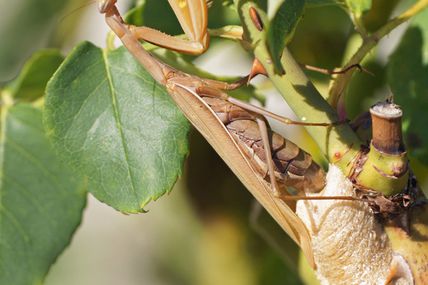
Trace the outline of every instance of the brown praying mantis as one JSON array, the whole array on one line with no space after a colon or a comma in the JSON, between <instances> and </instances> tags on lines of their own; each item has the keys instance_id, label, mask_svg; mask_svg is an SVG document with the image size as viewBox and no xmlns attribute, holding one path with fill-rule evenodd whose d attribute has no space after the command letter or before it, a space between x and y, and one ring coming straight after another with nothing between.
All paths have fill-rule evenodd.
<instances>
[{"instance_id":1,"label":"brown praying mantis","mask_svg":"<svg viewBox=\"0 0 428 285\"><path fill-rule=\"evenodd\" d=\"M136 38L153 44L157 46L182 53L194 55L199 55L203 53L208 49L210 38L207 26L208 22L208 4L209 0L168 0L168 1L176 16L184 32L187 39L172 36L152 28L144 26L140 26L128 25L128 27ZM373 74L365 69L358 64L354 64L341 69L327 69L305 64L301 64L305 69L329 75L340 74L346 73L350 69L356 68L369 74ZM243 34L243 29L228 29L224 30L220 29L214 33L218 36L231 39L242 40ZM99 6L99 11L106 11L110 5L114 6L117 0L98 0ZM256 75L264 73L256 59L253 64L254 67L247 79L249 80ZM250 11L255 25L259 28L263 28L263 24L261 23L255 10Z\"/></svg>"},{"instance_id":2,"label":"brown praying mantis","mask_svg":"<svg viewBox=\"0 0 428 285\"><path fill-rule=\"evenodd\" d=\"M325 182L325 172L313 161L311 156L286 139L271 131L265 117L269 117L284 123L315 126L329 126L324 123L307 123L299 122L277 115L266 110L228 96L225 91L237 88L246 83L248 78L244 78L234 83L228 83L202 78L182 72L165 64L144 49L140 43L140 39L165 47L194 54L203 52L207 47L209 40L206 30L206 0L169 0L189 40L178 39L149 28L130 26L125 23L115 5L117 0L99 0L99 12L105 15L106 22L128 50L144 67L158 83L166 87L169 94L191 123L208 141L246 187L296 243L300 246L312 267L315 267L309 234L304 224L290 207L291 201L301 199L339 199L354 200L354 197L305 197L304 192L317 192L323 189ZM286 186L292 186L304 195L292 196L286 191Z\"/></svg>"}]
</instances>

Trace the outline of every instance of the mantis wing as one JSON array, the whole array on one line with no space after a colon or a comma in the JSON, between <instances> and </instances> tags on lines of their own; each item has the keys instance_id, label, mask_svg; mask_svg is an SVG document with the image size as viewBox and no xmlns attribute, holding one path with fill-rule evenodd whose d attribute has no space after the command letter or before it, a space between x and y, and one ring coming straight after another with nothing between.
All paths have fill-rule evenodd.
<instances>
[{"instance_id":1,"label":"mantis wing","mask_svg":"<svg viewBox=\"0 0 428 285\"><path fill-rule=\"evenodd\" d=\"M220 120L207 104L191 89L183 85L172 82L167 84L168 92L187 118L212 146L240 180L252 194L263 206L283 229L301 248L311 266L315 269L315 264L311 244L311 239L308 231L306 227L300 219L288 206L285 202L273 196L271 185L267 182L253 169L235 141Z\"/></svg>"},{"instance_id":2,"label":"mantis wing","mask_svg":"<svg viewBox=\"0 0 428 285\"><path fill-rule=\"evenodd\" d=\"M252 167L232 137L223 124L207 104L190 88L176 82L172 78L166 81L166 86L170 95L188 119L207 140L245 186L295 242L299 245L306 256L309 263L315 269L315 264L311 244L310 236L307 229L303 223L284 201L273 197L272 193L271 185L262 178ZM145 69L149 71L157 82L164 85L166 80L165 76L170 68L161 63L143 49L139 42L123 23L122 20L116 9L116 14L106 16L106 21L114 32L119 36L123 43L144 67ZM174 9L182 9L178 5L184 1L187 4L185 0L175 1L169 0ZM201 0L193 0L197 3L201 4L206 8L206 3ZM189 11L183 8L186 15L191 15ZM188 20L188 16L180 18Z\"/></svg>"}]
</instances>

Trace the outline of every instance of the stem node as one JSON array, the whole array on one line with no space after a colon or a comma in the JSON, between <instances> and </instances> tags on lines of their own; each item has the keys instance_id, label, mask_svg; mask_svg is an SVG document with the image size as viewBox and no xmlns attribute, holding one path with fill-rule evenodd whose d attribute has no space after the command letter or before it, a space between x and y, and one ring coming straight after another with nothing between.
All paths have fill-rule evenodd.
<instances>
[{"instance_id":1,"label":"stem node","mask_svg":"<svg viewBox=\"0 0 428 285\"><path fill-rule=\"evenodd\" d=\"M389 102L381 102L373 106L370 110L372 122L372 140L369 152L361 157L360 164L361 168L354 172L354 178L356 182L364 188L373 189L387 196L393 195L399 193L405 189L409 177L408 168L408 160L402 138L401 124L402 112L399 106Z\"/></svg>"}]
</instances>

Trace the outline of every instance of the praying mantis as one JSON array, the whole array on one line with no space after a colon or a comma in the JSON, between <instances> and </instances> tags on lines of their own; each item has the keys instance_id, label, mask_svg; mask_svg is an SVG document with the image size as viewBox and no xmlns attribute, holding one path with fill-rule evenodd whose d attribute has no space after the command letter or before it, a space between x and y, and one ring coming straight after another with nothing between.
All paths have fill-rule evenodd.
<instances>
[{"instance_id":1,"label":"praying mantis","mask_svg":"<svg viewBox=\"0 0 428 285\"><path fill-rule=\"evenodd\" d=\"M208 46L209 38L207 33L206 4L205 0L169 1L190 41L178 39L149 28L127 25L122 18L116 6L116 0L99 0L99 12L105 15L106 22L128 50L134 56L159 84L165 86L169 94L191 123L208 141L247 188L288 234L302 249L311 266L315 268L309 233L305 225L290 207L290 201L301 199L329 199L329 197L290 196L285 188L290 185L301 193L321 191L325 184L325 173L313 160L311 156L286 139L270 130L266 116L284 123L317 126L329 126L324 123L302 123L272 113L264 109L228 96L226 91L237 88L246 83L249 78L244 78L234 83L228 83L202 78L182 72L167 65L145 50L140 43L141 39L163 47L193 54L202 53ZM353 197L333 197L337 199L353 200Z\"/></svg>"}]
</instances>

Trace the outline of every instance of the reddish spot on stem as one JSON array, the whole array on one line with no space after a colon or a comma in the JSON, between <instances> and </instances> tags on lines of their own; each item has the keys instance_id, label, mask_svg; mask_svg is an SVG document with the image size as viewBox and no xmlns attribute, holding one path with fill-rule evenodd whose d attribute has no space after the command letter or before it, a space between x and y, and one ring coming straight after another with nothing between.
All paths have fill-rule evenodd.
<instances>
[{"instance_id":1,"label":"reddish spot on stem","mask_svg":"<svg viewBox=\"0 0 428 285\"><path fill-rule=\"evenodd\" d=\"M253 23L258 30L261 31L263 30L263 22L262 22L260 17L257 11L254 7L250 7L249 12L250 17Z\"/></svg>"}]
</instances>

